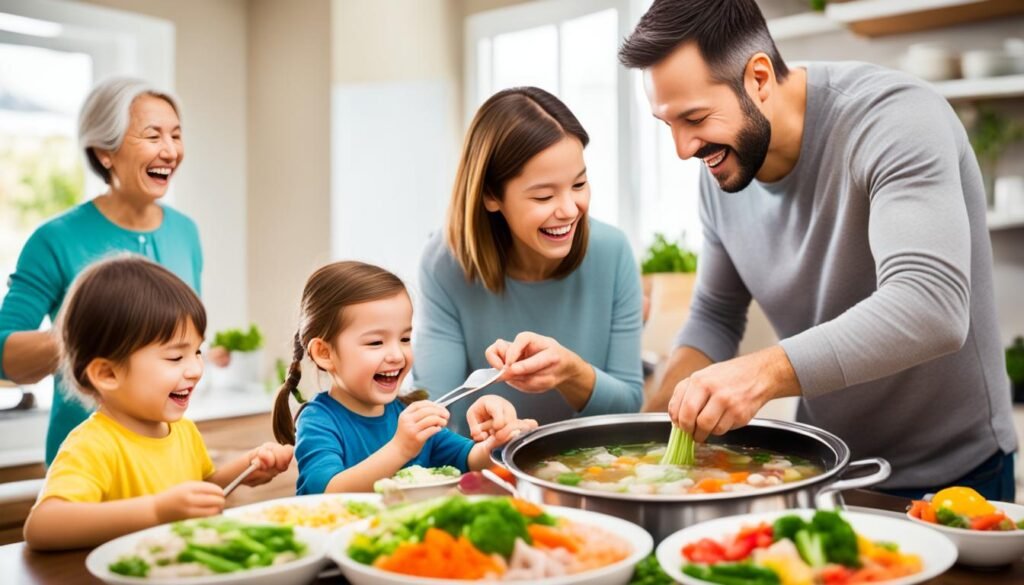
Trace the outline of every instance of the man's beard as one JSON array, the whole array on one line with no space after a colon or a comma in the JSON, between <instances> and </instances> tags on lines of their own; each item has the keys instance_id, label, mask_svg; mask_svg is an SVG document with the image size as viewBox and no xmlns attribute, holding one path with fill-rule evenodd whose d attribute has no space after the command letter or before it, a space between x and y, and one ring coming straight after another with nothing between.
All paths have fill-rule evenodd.
<instances>
[{"instance_id":1,"label":"man's beard","mask_svg":"<svg viewBox=\"0 0 1024 585\"><path fill-rule=\"evenodd\" d=\"M717 180L722 190L729 193L734 193L744 189L751 183L763 164L766 157L771 138L771 124L759 110L747 94L741 91L738 96L745 119L744 126L737 135L735 148L719 144L707 144L694 155L703 159L726 148L735 157L737 169L735 173Z\"/></svg>"}]
</instances>

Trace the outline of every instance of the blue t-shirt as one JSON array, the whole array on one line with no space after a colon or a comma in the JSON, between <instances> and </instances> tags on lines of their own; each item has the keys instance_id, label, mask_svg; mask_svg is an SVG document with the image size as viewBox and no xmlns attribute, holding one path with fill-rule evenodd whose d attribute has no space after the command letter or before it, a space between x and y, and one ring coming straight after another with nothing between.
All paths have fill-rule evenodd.
<instances>
[{"instance_id":1,"label":"blue t-shirt","mask_svg":"<svg viewBox=\"0 0 1024 585\"><path fill-rule=\"evenodd\" d=\"M323 494L331 479L339 473L365 460L389 442L396 433L399 416L405 407L398 399L386 405L384 415L369 417L352 412L325 392L321 392L304 407L297 420L295 454L298 467L297 495ZM427 440L419 455L404 466L419 465L424 467L453 466L464 472L468 470L467 458L474 444L471 440L445 429Z\"/></svg>"},{"instance_id":2,"label":"blue t-shirt","mask_svg":"<svg viewBox=\"0 0 1024 585\"><path fill-rule=\"evenodd\" d=\"M159 227L151 231L133 231L116 225L103 215L91 199L42 224L31 236L20 253L15 272L9 278L8 291L0 308L0 378L4 378L2 367L3 349L7 339L13 332L37 330L45 315L55 320L69 287L80 272L92 263L114 253L129 252L144 256L168 269L199 294L203 261L198 231L191 219L167 206L163 206L163 218ZM57 374L46 442L46 464L52 461L67 434L88 417L89 411L65 389L61 376Z\"/></svg>"}]
</instances>

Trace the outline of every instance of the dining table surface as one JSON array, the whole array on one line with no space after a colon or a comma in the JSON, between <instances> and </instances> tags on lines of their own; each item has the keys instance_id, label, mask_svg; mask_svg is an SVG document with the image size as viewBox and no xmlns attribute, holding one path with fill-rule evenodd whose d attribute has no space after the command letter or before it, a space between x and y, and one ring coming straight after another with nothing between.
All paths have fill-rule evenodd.
<instances>
[{"instance_id":1,"label":"dining table surface","mask_svg":"<svg viewBox=\"0 0 1024 585\"><path fill-rule=\"evenodd\" d=\"M86 549L63 552L40 553L29 550L22 541L0 547L0 582L5 584L72 585L102 583L86 570L85 560L91 550ZM994 569L979 569L955 565L946 572L927 583L934 585L1024 585L1024 557L1012 564ZM845 504L850 507L872 509L893 512L904 512L911 501L906 499L866 490L852 490L843 493ZM324 572L316 581L317 584L343 584L348 582L336 571Z\"/></svg>"}]
</instances>

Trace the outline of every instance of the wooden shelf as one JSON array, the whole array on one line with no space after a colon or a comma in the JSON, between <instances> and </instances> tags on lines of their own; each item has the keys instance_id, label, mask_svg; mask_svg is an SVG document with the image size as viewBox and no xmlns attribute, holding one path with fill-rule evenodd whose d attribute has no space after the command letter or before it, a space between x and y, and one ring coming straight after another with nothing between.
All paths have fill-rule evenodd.
<instances>
[{"instance_id":1,"label":"wooden shelf","mask_svg":"<svg viewBox=\"0 0 1024 585\"><path fill-rule=\"evenodd\" d=\"M964 79L936 82L932 84L944 97L951 101L961 101L1024 97L1024 74L978 79Z\"/></svg>"},{"instance_id":2,"label":"wooden shelf","mask_svg":"<svg viewBox=\"0 0 1024 585\"><path fill-rule=\"evenodd\" d=\"M989 211L987 215L987 223L990 231L1004 230L1018 228L1024 228L1024 215L1004 215Z\"/></svg>"},{"instance_id":3,"label":"wooden shelf","mask_svg":"<svg viewBox=\"0 0 1024 585\"><path fill-rule=\"evenodd\" d=\"M766 22L773 39L778 41L844 30L843 26L837 22L826 17L824 13L818 12L809 12L790 16L770 19Z\"/></svg>"},{"instance_id":4,"label":"wooden shelf","mask_svg":"<svg viewBox=\"0 0 1024 585\"><path fill-rule=\"evenodd\" d=\"M1024 14L1024 3L1020 0L855 0L844 2L829 2L825 12L826 17L844 25L857 34L872 37L919 31L1018 14Z\"/></svg>"}]
</instances>

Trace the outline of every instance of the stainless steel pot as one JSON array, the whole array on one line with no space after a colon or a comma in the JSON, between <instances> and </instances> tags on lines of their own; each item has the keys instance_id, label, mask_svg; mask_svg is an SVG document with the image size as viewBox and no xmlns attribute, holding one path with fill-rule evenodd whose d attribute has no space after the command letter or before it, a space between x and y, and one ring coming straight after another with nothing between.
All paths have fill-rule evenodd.
<instances>
[{"instance_id":1,"label":"stainless steel pot","mask_svg":"<svg viewBox=\"0 0 1024 585\"><path fill-rule=\"evenodd\" d=\"M590 510L608 514L633 522L647 529L658 542L677 530L701 521L738 514L806 507L828 509L843 506L839 491L870 486L885 480L890 475L890 466L884 459L874 458L850 462L849 449L843 441L834 435L809 425L756 418L750 424L719 437L712 437L709 442L761 448L805 458L822 466L825 471L819 476L749 492L690 495L646 495L602 492L564 485L540 479L524 471L545 460L573 448L667 441L671 428L670 418L664 413L612 415L580 418L543 426L508 443L500 452L500 462L517 477L520 496L536 502ZM853 479L839 479L848 470L877 467L874 473Z\"/></svg>"}]
</instances>

